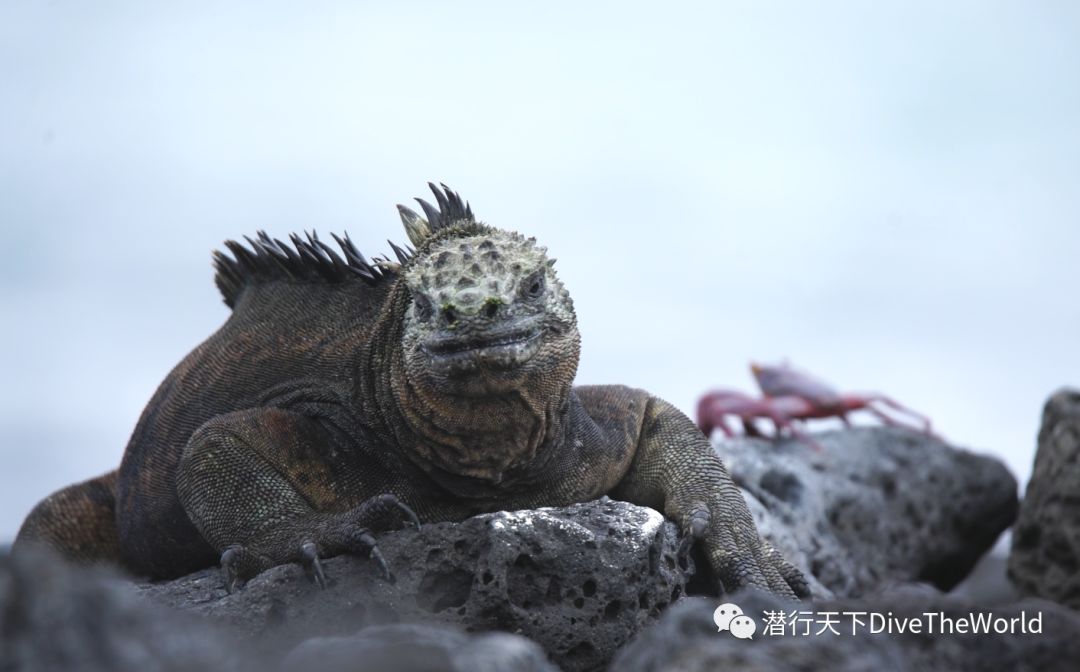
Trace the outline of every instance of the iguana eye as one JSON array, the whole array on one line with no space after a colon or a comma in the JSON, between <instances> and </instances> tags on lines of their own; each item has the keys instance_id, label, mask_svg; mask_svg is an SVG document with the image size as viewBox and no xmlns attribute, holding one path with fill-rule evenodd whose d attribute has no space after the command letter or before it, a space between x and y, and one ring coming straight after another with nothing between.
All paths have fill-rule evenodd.
<instances>
[{"instance_id":1,"label":"iguana eye","mask_svg":"<svg viewBox=\"0 0 1080 672\"><path fill-rule=\"evenodd\" d=\"M546 288L546 277L542 270L526 279L522 286L525 297L531 299L538 299L543 295Z\"/></svg>"},{"instance_id":2,"label":"iguana eye","mask_svg":"<svg viewBox=\"0 0 1080 672\"><path fill-rule=\"evenodd\" d=\"M434 315L434 308L429 299L421 295L415 295L413 309L416 317L421 320L428 320Z\"/></svg>"}]
</instances>

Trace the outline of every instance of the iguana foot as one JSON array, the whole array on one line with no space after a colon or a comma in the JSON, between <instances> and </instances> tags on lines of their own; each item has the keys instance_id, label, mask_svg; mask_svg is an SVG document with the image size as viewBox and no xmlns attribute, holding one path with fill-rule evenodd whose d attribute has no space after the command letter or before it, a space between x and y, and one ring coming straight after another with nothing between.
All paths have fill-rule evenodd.
<instances>
[{"instance_id":1,"label":"iguana foot","mask_svg":"<svg viewBox=\"0 0 1080 672\"><path fill-rule=\"evenodd\" d=\"M680 560L688 556L692 547L698 543L703 545L721 594L726 594L744 587L753 586L787 598L810 598L809 585L801 571L789 562L767 542L760 538L753 524L733 517L721 506L709 507L700 502L686 507L689 511L682 520L683 535L678 550Z\"/></svg>"},{"instance_id":2,"label":"iguana foot","mask_svg":"<svg viewBox=\"0 0 1080 672\"><path fill-rule=\"evenodd\" d=\"M394 582L394 577L372 534L376 523L386 523L387 514L396 512L403 516L407 525L418 530L421 524L414 511L394 496L388 494L373 497L351 510L341 513L315 513L278 524L275 528L244 544L234 544L227 547L222 554L220 560L226 591L232 593L257 574L279 564L299 563L312 582L323 588L329 584L320 559L346 553L367 557L376 564L384 580ZM390 528L382 524L379 531Z\"/></svg>"}]
</instances>

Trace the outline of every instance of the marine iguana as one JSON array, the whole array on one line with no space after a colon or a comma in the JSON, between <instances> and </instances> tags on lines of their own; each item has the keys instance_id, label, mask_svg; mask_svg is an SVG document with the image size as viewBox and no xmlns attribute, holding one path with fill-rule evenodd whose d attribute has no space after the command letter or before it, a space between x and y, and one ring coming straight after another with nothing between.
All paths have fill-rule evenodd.
<instances>
[{"instance_id":1,"label":"marine iguana","mask_svg":"<svg viewBox=\"0 0 1080 672\"><path fill-rule=\"evenodd\" d=\"M216 283L232 313L222 327L187 356L165 379L140 417L118 470L59 491L37 504L20 529L14 549L40 542L79 562L111 561L148 578L170 578L220 563L228 589L278 563L301 562L315 581L326 583L319 559L347 552L370 556L389 575L372 535L400 521L457 521L482 512L565 505L606 495L655 508L680 524L686 546L699 541L723 590L752 585L787 596L807 594L805 578L759 537L745 501L703 434L674 406L641 390L618 385L572 386L580 354L574 307L545 250L531 238L480 223L457 193L429 184L438 205L417 199L425 215L397 206L414 250L390 243L398 260L366 259L347 237L334 236L341 253L312 235L291 237L291 246L261 233L246 243L225 242L230 255L215 251Z\"/></svg>"}]
</instances>

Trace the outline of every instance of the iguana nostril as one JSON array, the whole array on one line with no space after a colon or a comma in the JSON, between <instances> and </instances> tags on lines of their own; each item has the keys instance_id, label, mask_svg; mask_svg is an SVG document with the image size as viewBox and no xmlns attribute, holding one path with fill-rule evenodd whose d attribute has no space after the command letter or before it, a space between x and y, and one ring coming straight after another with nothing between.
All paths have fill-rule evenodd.
<instances>
[{"instance_id":1,"label":"iguana nostril","mask_svg":"<svg viewBox=\"0 0 1080 672\"><path fill-rule=\"evenodd\" d=\"M453 305L447 304L442 307L441 311L444 322L451 327L456 324L458 320L458 315Z\"/></svg>"},{"instance_id":2,"label":"iguana nostril","mask_svg":"<svg viewBox=\"0 0 1080 672\"><path fill-rule=\"evenodd\" d=\"M495 298L490 298L485 301L482 311L487 318L494 318L498 314L501 301Z\"/></svg>"}]
</instances>

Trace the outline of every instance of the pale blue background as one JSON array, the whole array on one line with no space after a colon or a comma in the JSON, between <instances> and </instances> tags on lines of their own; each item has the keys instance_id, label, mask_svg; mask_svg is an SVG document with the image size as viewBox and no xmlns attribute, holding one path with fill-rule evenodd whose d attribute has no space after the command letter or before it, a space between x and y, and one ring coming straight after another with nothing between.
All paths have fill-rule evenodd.
<instances>
[{"instance_id":1,"label":"pale blue background","mask_svg":"<svg viewBox=\"0 0 1080 672\"><path fill-rule=\"evenodd\" d=\"M59 486L114 468L143 405L169 369L227 316L211 282L210 249L263 227L277 236L305 228L348 232L369 253L389 252L385 239L404 240L393 205L423 193L425 180L444 180L462 192L486 221L536 235L549 246L576 300L584 342L580 382L620 382L645 387L690 411L698 394L714 384L752 389L746 361L788 358L846 388L877 388L929 413L948 439L1003 456L1024 481L1029 471L1042 402L1058 385L1080 383L1080 272L1080 5L1072 2L938 2L544 3L528 9L514 3L255 3L224 10L215 3L10 2L0 4L0 371L0 542L10 539L33 502Z\"/></svg>"}]
</instances>

